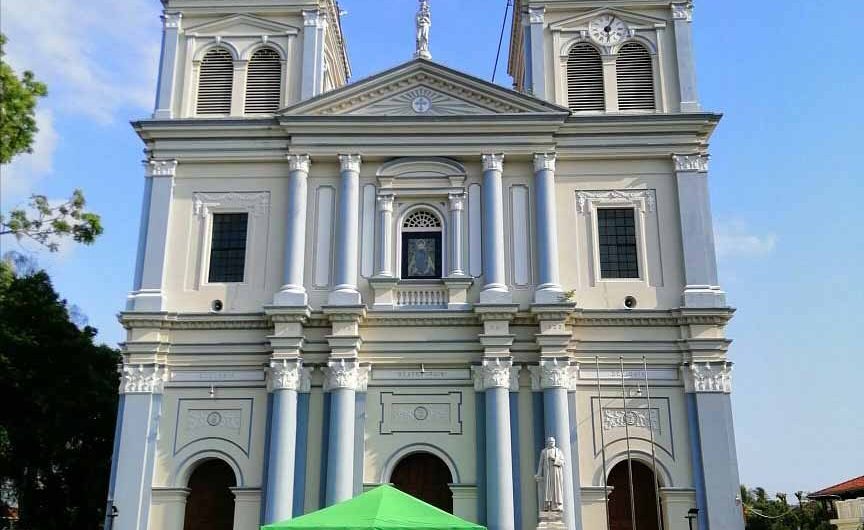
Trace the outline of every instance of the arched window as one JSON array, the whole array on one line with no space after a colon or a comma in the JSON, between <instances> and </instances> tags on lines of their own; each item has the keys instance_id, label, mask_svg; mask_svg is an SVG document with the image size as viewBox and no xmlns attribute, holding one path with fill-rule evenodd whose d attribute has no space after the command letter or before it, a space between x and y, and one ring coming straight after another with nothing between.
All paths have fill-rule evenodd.
<instances>
[{"instance_id":1,"label":"arched window","mask_svg":"<svg viewBox=\"0 0 864 530\"><path fill-rule=\"evenodd\" d=\"M567 62L567 81L568 103L569 108L574 111L605 111L605 97L602 60L598 51L588 43L578 43L569 51Z\"/></svg>"},{"instance_id":2,"label":"arched window","mask_svg":"<svg viewBox=\"0 0 864 530\"><path fill-rule=\"evenodd\" d=\"M616 64L619 110L655 110L654 80L652 58L645 46L636 42L628 42L621 47L616 58Z\"/></svg>"},{"instance_id":3,"label":"arched window","mask_svg":"<svg viewBox=\"0 0 864 530\"><path fill-rule=\"evenodd\" d=\"M404 219L402 227L402 271L401 278L406 279L430 279L442 277L442 225L438 217L428 210L419 209L411 213Z\"/></svg>"},{"instance_id":4,"label":"arched window","mask_svg":"<svg viewBox=\"0 0 864 530\"><path fill-rule=\"evenodd\" d=\"M281 100L282 82L282 66L279 54L271 48L261 48L252 55L248 68L245 103L245 114L254 114L275 113L279 108Z\"/></svg>"},{"instance_id":5,"label":"arched window","mask_svg":"<svg viewBox=\"0 0 864 530\"><path fill-rule=\"evenodd\" d=\"M230 53L224 48L214 48L205 55L200 65L196 113L200 115L225 115L230 114L233 85L233 59Z\"/></svg>"}]
</instances>

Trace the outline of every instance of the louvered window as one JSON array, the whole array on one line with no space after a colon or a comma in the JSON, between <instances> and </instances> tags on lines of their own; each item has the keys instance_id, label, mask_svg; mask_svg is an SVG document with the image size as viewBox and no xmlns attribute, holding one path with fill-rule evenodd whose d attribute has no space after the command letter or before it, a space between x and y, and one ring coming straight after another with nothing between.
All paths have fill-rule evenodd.
<instances>
[{"instance_id":1,"label":"louvered window","mask_svg":"<svg viewBox=\"0 0 864 530\"><path fill-rule=\"evenodd\" d=\"M568 106L572 111L605 111L605 102L602 60L598 51L592 46L586 43L581 43L574 46L569 53L567 63Z\"/></svg>"},{"instance_id":2,"label":"louvered window","mask_svg":"<svg viewBox=\"0 0 864 530\"><path fill-rule=\"evenodd\" d=\"M201 63L199 74L199 78L196 113L200 115L230 115L233 83L233 60L231 54L223 48L215 48L207 53Z\"/></svg>"},{"instance_id":3,"label":"louvered window","mask_svg":"<svg viewBox=\"0 0 864 530\"><path fill-rule=\"evenodd\" d=\"M263 48L254 53L249 64L246 90L245 113L252 114L273 113L277 111L280 105L281 85L281 74L282 70L280 56L273 49Z\"/></svg>"},{"instance_id":4,"label":"louvered window","mask_svg":"<svg viewBox=\"0 0 864 530\"><path fill-rule=\"evenodd\" d=\"M644 46L633 41L624 45L618 53L616 64L619 106L619 110L655 110L654 79L652 61L652 57Z\"/></svg>"}]
</instances>

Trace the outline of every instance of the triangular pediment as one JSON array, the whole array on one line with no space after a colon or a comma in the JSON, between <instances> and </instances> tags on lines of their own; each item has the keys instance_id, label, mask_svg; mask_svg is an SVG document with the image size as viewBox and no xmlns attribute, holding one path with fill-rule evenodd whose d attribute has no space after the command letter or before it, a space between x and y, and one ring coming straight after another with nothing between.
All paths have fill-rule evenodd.
<instances>
[{"instance_id":1,"label":"triangular pediment","mask_svg":"<svg viewBox=\"0 0 864 530\"><path fill-rule=\"evenodd\" d=\"M634 29L652 29L656 27L664 27L667 21L663 19L625 10L609 8L601 8L592 11L561 20L550 25L551 31L581 31L586 30L589 23L596 18L602 15L611 14L623 21L630 27Z\"/></svg>"},{"instance_id":2,"label":"triangular pediment","mask_svg":"<svg viewBox=\"0 0 864 530\"><path fill-rule=\"evenodd\" d=\"M264 35L272 36L281 35L297 35L300 28L251 15L240 15L229 16L187 28L186 33L198 36L211 36L258 37Z\"/></svg>"},{"instance_id":3,"label":"triangular pediment","mask_svg":"<svg viewBox=\"0 0 864 530\"><path fill-rule=\"evenodd\" d=\"M400 66L297 104L282 111L282 115L345 115L368 116L442 116L538 113L569 114L568 109L519 93L423 59L416 59Z\"/></svg>"}]
</instances>

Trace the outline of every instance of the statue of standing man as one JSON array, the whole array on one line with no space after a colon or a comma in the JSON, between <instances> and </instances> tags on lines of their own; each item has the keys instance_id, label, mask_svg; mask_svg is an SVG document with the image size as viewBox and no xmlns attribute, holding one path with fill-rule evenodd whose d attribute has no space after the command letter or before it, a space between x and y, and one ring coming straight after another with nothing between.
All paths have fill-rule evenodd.
<instances>
[{"instance_id":1,"label":"statue of standing man","mask_svg":"<svg viewBox=\"0 0 864 530\"><path fill-rule=\"evenodd\" d=\"M552 512L559 516L563 513L564 495L564 476L565 460L563 452L556 445L555 437L548 437L546 446L540 453L537 473L535 477L539 484L539 512Z\"/></svg>"},{"instance_id":2,"label":"statue of standing man","mask_svg":"<svg viewBox=\"0 0 864 530\"><path fill-rule=\"evenodd\" d=\"M431 13L429 7L428 0L420 0L420 7L416 17L416 43L415 58L431 59L431 54L429 50L429 33L431 25Z\"/></svg>"}]
</instances>

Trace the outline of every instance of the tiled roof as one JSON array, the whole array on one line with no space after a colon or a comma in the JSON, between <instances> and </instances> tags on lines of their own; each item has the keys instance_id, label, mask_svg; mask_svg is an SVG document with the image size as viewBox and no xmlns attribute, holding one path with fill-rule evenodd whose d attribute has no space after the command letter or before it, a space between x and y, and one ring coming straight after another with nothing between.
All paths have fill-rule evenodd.
<instances>
[{"instance_id":1,"label":"tiled roof","mask_svg":"<svg viewBox=\"0 0 864 530\"><path fill-rule=\"evenodd\" d=\"M860 476L841 483L807 495L810 497L817 497L837 495L859 491L864 492L864 475Z\"/></svg>"}]
</instances>

